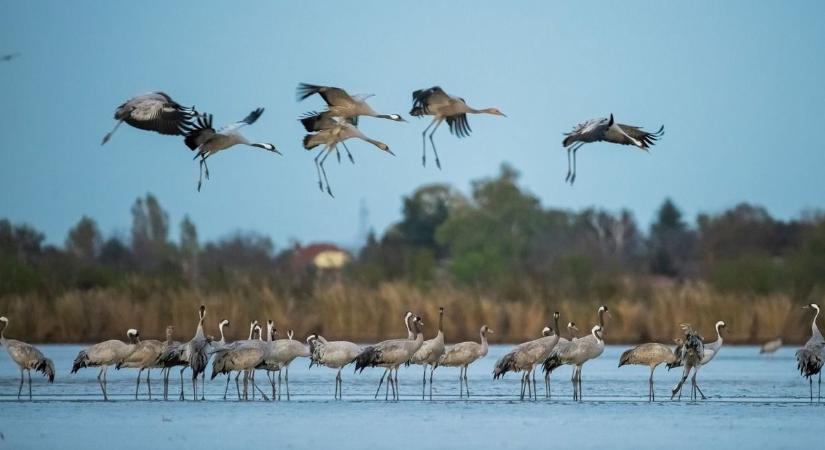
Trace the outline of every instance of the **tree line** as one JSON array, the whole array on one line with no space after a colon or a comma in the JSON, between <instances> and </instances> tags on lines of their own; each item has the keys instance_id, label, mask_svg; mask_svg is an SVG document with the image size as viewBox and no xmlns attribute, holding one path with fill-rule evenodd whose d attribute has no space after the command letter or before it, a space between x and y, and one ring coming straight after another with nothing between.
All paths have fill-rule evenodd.
<instances>
[{"instance_id":1,"label":"tree line","mask_svg":"<svg viewBox=\"0 0 825 450\"><path fill-rule=\"evenodd\" d=\"M0 219L0 296L36 293L47 298L71 291L85 291L102 288L127 290L137 294L155 289L193 288L221 292L252 286L263 287L298 300L311 297L321 283L343 283L370 288L386 282L404 282L424 290L437 286L483 293L505 301L518 301L527 297L608 299L620 296L646 297L654 285L702 282L717 292L756 295L780 293L801 300L821 296L825 285L825 215L821 211L805 212L790 220L774 219L764 207L745 202L715 214L702 213L690 221L670 198L664 200L648 230L643 230L629 210L615 212L592 208L575 211L543 206L537 197L519 184L519 173L505 163L497 176L475 180L467 196L448 184L426 184L403 198L401 219L381 233L372 232L347 267L333 277L295 263L296 244L278 250L269 236L255 232L237 232L214 241L201 242L195 222L184 216L174 238L168 214L152 193L134 200L130 236L104 236L93 218L84 216L68 232L63 246L45 245L45 235L32 226Z\"/></svg>"}]
</instances>

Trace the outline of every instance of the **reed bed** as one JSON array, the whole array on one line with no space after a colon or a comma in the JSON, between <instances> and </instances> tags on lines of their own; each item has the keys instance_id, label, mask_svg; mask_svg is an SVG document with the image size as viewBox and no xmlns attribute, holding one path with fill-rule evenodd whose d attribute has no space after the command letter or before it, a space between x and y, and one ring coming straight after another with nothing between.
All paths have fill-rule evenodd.
<instances>
[{"instance_id":1,"label":"reed bed","mask_svg":"<svg viewBox=\"0 0 825 450\"><path fill-rule=\"evenodd\" d=\"M598 304L608 305L611 315L607 320L605 336L608 343L669 342L679 335L679 323L689 322L709 339L714 338L713 324L719 319L727 322L726 342L756 344L781 336L788 343L802 343L809 335L810 314L799 308L803 303L785 295L752 296L717 293L702 283L689 283L678 286L650 287L644 299L621 296L605 300L573 298L528 298L517 301L505 301L490 295L447 286L422 289L401 282L382 284L375 288L339 283L318 286L307 297L297 298L275 292L267 287L246 287L228 292L210 293L188 288L137 294L126 290L73 291L52 298L35 295L0 297L0 313L13 319L6 335L32 342L75 343L125 337L127 328L138 328L144 338L163 338L166 325L176 325L176 338L183 339L192 335L197 321L197 306L204 303L208 308L206 333L218 335L217 322L225 317L232 322L227 338L235 340L247 336L249 321L272 319L284 338L288 329L293 329L298 337L320 332L328 338L368 342L406 335L401 317L408 310L421 314L425 323L425 337L435 334L438 306L445 306L445 333L449 342L477 339L481 324L487 324L497 332L491 338L492 342L511 343L536 338L546 324L552 326L552 311L561 311L561 328L570 320L576 322L582 333L588 333L595 322Z\"/></svg>"}]
</instances>

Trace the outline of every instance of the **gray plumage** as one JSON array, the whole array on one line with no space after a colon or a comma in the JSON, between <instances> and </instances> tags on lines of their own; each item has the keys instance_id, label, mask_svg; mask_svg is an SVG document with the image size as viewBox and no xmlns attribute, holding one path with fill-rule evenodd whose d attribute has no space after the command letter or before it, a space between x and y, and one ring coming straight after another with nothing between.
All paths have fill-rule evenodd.
<instances>
[{"instance_id":1,"label":"gray plumage","mask_svg":"<svg viewBox=\"0 0 825 450\"><path fill-rule=\"evenodd\" d=\"M535 366L546 360L559 341L560 337L557 331L551 334L548 333L543 337L517 345L513 350L506 354L497 362L493 372L493 378L497 379L504 376L508 371L519 372L524 372L521 382L521 390L520 399L524 399L525 390L527 391L528 397L533 396L537 397L536 387L534 377L532 389L530 385L530 377L533 373ZM559 313L554 311L554 330L559 330ZM551 331L549 327L544 327L548 332Z\"/></svg>"},{"instance_id":2,"label":"gray plumage","mask_svg":"<svg viewBox=\"0 0 825 450\"><path fill-rule=\"evenodd\" d=\"M642 365L650 367L649 388L648 396L650 401L655 401L655 397L653 377L656 367L662 363L669 364L675 362L677 358L671 348L663 344L657 343L646 343L637 346L624 352L620 358L618 368L627 365Z\"/></svg>"},{"instance_id":3,"label":"gray plumage","mask_svg":"<svg viewBox=\"0 0 825 450\"><path fill-rule=\"evenodd\" d=\"M330 368L337 369L334 398L342 398L342 381L341 372L344 367L354 361L357 356L361 353L362 349L359 345L346 341L327 341L323 336L312 334L306 338L310 349L310 368L314 365L322 365Z\"/></svg>"},{"instance_id":4,"label":"gray plumage","mask_svg":"<svg viewBox=\"0 0 825 450\"><path fill-rule=\"evenodd\" d=\"M567 329L569 338L560 337L559 340L548 357L545 362L554 354L558 354L565 351L572 341L578 338L577 333L579 330L573 321L567 323ZM545 389L545 398L551 398L551 375L554 370L561 365L557 358L553 359L554 363L547 367L542 363L544 371Z\"/></svg>"},{"instance_id":5,"label":"gray plumage","mask_svg":"<svg viewBox=\"0 0 825 450\"><path fill-rule=\"evenodd\" d=\"M247 382L254 374L254 369L262 363L267 355L269 347L268 343L259 339L255 339L250 336L250 339L243 341L238 341L231 346L216 353L213 361L211 378L213 379L220 374L225 374L229 375L233 370L238 372L235 378L237 392L240 399L241 393L238 382L238 377L244 372L244 398L247 398ZM269 340L271 328L271 321L268 325L267 335ZM253 389L258 389L252 377ZM253 330L257 323L253 323ZM229 380L227 379L227 387Z\"/></svg>"},{"instance_id":6,"label":"gray plumage","mask_svg":"<svg viewBox=\"0 0 825 450\"><path fill-rule=\"evenodd\" d=\"M423 146L422 159L422 165L426 166L426 132L435 125L429 136L437 166L441 168L440 162L433 138L435 132L442 122L446 120L451 133L459 138L469 136L471 130L467 118L467 114L489 114L507 117L496 108L476 109L468 106L463 98L448 95L441 87L436 86L426 89L417 90L412 93L413 106L410 112L412 116L419 117L430 115L434 117L432 121L422 132L422 142Z\"/></svg>"},{"instance_id":7,"label":"gray plumage","mask_svg":"<svg viewBox=\"0 0 825 450\"><path fill-rule=\"evenodd\" d=\"M237 145L245 145L263 149L274 153L281 154L272 143L260 142L251 142L238 131L241 127L255 123L265 109L259 108L250 113L242 120L227 125L220 130L216 130L213 126L213 115L207 114L198 116L197 121L187 133L184 142L193 151L198 150L195 159L200 158L199 163L200 174L198 184L198 192L202 184L203 173L209 180L209 171L206 162L207 158L221 151Z\"/></svg>"},{"instance_id":8,"label":"gray plumage","mask_svg":"<svg viewBox=\"0 0 825 450\"><path fill-rule=\"evenodd\" d=\"M439 306L438 330L436 336L432 339L424 341L420 348L416 351L410 361L411 363L423 366L422 397L424 400L427 382L427 366L431 366L430 373L430 387L429 396L432 400L432 389L433 367L438 361L445 351L445 345L443 329L443 322L444 308Z\"/></svg>"},{"instance_id":9,"label":"gray plumage","mask_svg":"<svg viewBox=\"0 0 825 450\"><path fill-rule=\"evenodd\" d=\"M467 375L467 370L469 365L487 355L488 351L488 347L487 334L494 334L494 331L484 324L480 329L480 342L468 341L456 344L451 347L439 359L433 368L434 370L441 366L454 367L460 367L459 379L460 385L460 397L463 397L463 388L466 387L467 397L470 397Z\"/></svg>"},{"instance_id":10,"label":"gray plumage","mask_svg":"<svg viewBox=\"0 0 825 450\"><path fill-rule=\"evenodd\" d=\"M318 179L319 189L324 190L324 182L326 185L326 192L331 196L333 196L324 167L326 159L332 151L337 151L337 145L349 139L356 138L372 144L384 152L394 155L387 144L377 140L370 138L365 135L357 128L349 122L339 122L338 124L315 133L307 134L303 140L303 147L307 150L311 150L319 146L324 146L314 159Z\"/></svg>"},{"instance_id":11,"label":"gray plumage","mask_svg":"<svg viewBox=\"0 0 825 450\"><path fill-rule=\"evenodd\" d=\"M609 314L608 306L603 305L598 308L597 313L599 324L591 330L591 334L582 338L577 339L562 349L558 349L550 354L543 364L543 369L546 376L558 367L567 364L575 366L573 372L571 379L573 386L573 396L574 400L581 400L581 372L583 364L590 360L600 356L604 348L603 334L605 325L604 318L605 314Z\"/></svg>"},{"instance_id":12,"label":"gray plumage","mask_svg":"<svg viewBox=\"0 0 825 450\"><path fill-rule=\"evenodd\" d=\"M698 392L702 399L706 398L701 390L696 380L700 369L712 361L722 348L724 340L721 334L721 329L726 327L725 321L719 321L715 324L715 328L717 335L717 340L710 343L703 343L702 350L702 358L700 362L693 366L692 387L692 398ZM679 358L674 362L668 364L668 369L675 367L680 367L682 358L682 354L685 344L683 344L683 349L677 349L675 353ZM682 328L690 328L690 324L683 324ZM698 336L701 341L701 336Z\"/></svg>"},{"instance_id":13,"label":"gray plumage","mask_svg":"<svg viewBox=\"0 0 825 450\"><path fill-rule=\"evenodd\" d=\"M816 322L821 310L817 304L812 303L802 308L814 309L816 311L812 321L811 330L811 336L804 346L794 354L797 362L797 367L801 375L809 380L810 397L813 402L812 379L814 375L818 375L818 401L821 397L821 374L825 357L825 339L819 329Z\"/></svg>"},{"instance_id":14,"label":"gray plumage","mask_svg":"<svg viewBox=\"0 0 825 450\"><path fill-rule=\"evenodd\" d=\"M568 172L565 181L569 181L572 186L576 177L576 152L583 144L601 141L624 145L631 145L646 151L664 134L664 125L656 132L647 132L636 126L616 123L611 113L609 118L592 119L575 126L571 132L566 133L562 145L566 148L568 156ZM571 151L572 153L572 169L571 166Z\"/></svg>"},{"instance_id":15,"label":"gray plumage","mask_svg":"<svg viewBox=\"0 0 825 450\"><path fill-rule=\"evenodd\" d=\"M293 330L288 330L288 339L281 339L272 341L268 354L264 361L264 365L275 366L278 370L278 398L280 401L281 395L280 385L281 381L281 372L283 372L285 380L287 396L287 400L290 400L288 376L289 366L296 358L303 357L310 357L310 351L308 347L302 343L293 339L294 334Z\"/></svg>"},{"instance_id":16,"label":"gray plumage","mask_svg":"<svg viewBox=\"0 0 825 450\"><path fill-rule=\"evenodd\" d=\"M163 392L164 401L168 399L168 387L171 368L177 366L186 366L187 362L182 359L183 351L183 345L180 341L173 341L174 327L170 325L166 327L166 339L162 344L160 353L157 360L157 364L161 369L164 387ZM180 398L183 398L183 370L181 370L180 375L181 391Z\"/></svg>"},{"instance_id":17,"label":"gray plumage","mask_svg":"<svg viewBox=\"0 0 825 450\"><path fill-rule=\"evenodd\" d=\"M695 330L688 324L681 324L684 331L684 338L678 348L674 352L677 358L674 362L667 364L668 369L684 365L683 374L680 380L672 390L671 400L678 394L681 398L681 390L688 376L693 369L700 366L704 357L704 344L701 338ZM692 388L691 391L691 399L696 400L696 388L695 377L691 379Z\"/></svg>"},{"instance_id":18,"label":"gray plumage","mask_svg":"<svg viewBox=\"0 0 825 450\"><path fill-rule=\"evenodd\" d=\"M17 364L20 370L20 382L18 392L18 401L20 398L24 381L24 371L28 374L29 399L32 400L31 374L31 369L41 373L47 378L49 383L53 383L55 375L54 365L51 359L45 357L43 353L33 345L17 340L5 338L5 329L8 327L9 319L5 317L0 317L0 346L4 347L12 360Z\"/></svg>"},{"instance_id":19,"label":"gray plumage","mask_svg":"<svg viewBox=\"0 0 825 450\"><path fill-rule=\"evenodd\" d=\"M194 108L183 107L166 94L158 91L136 96L126 101L115 110L114 119L118 121L114 128L104 136L101 145L106 143L122 122L142 130L153 131L166 135L184 135L190 130L192 125L191 121L197 114Z\"/></svg>"},{"instance_id":20,"label":"gray plumage","mask_svg":"<svg viewBox=\"0 0 825 450\"><path fill-rule=\"evenodd\" d=\"M116 369L127 368L134 368L139 369L136 379L135 399L137 399L139 390L141 374L144 370L148 370L146 379L149 399L151 399L151 394L150 373L152 368L157 368L161 366L158 360L163 349L163 342L156 340L139 340L131 353L116 364Z\"/></svg>"},{"instance_id":21,"label":"gray plumage","mask_svg":"<svg viewBox=\"0 0 825 450\"><path fill-rule=\"evenodd\" d=\"M381 114L375 111L365 100L371 96L351 95L341 88L300 83L297 89L297 98L299 102L311 96L317 94L321 96L326 103L329 112L332 116L351 121L353 125L357 125L357 120L359 116L367 116L404 122L405 121L399 114Z\"/></svg>"},{"instance_id":22,"label":"gray plumage","mask_svg":"<svg viewBox=\"0 0 825 450\"><path fill-rule=\"evenodd\" d=\"M205 305L201 305L198 311L199 315L199 319L195 334L191 340L184 345L184 358L187 362L192 374L193 400L197 400L197 380L199 376L205 372L209 359L209 354L208 349L209 343L203 331L203 324L206 314L206 309ZM202 401L204 398L204 390L202 385Z\"/></svg>"},{"instance_id":23,"label":"gray plumage","mask_svg":"<svg viewBox=\"0 0 825 450\"><path fill-rule=\"evenodd\" d=\"M413 334L414 339L396 339L384 341L366 348L355 358L355 371L363 371L364 368L380 366L388 368L388 388L392 388L394 399L399 399L399 394L397 378L397 369L400 365L408 362L423 343L423 334L421 333L423 322L420 317L409 314L407 321ZM393 376L393 371L396 371L395 380Z\"/></svg>"},{"instance_id":24,"label":"gray plumage","mask_svg":"<svg viewBox=\"0 0 825 450\"><path fill-rule=\"evenodd\" d=\"M769 355L774 353L783 346L783 340L781 337L765 342L760 348L760 354L765 354Z\"/></svg>"},{"instance_id":25,"label":"gray plumage","mask_svg":"<svg viewBox=\"0 0 825 450\"><path fill-rule=\"evenodd\" d=\"M73 363L71 373L75 373L82 368L91 367L99 367L101 368L97 378L103 394L104 400L108 400L107 389L107 380L106 378L108 366L117 364L131 354L137 344L139 337L139 332L135 329L129 329L126 334L129 341L128 343L118 340L108 340L91 346L79 352Z\"/></svg>"}]
</instances>

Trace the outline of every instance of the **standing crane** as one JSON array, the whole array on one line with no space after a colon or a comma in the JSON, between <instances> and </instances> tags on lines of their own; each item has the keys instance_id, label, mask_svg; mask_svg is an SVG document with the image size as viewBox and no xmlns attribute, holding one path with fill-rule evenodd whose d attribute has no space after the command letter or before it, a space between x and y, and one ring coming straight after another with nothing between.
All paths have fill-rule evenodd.
<instances>
[{"instance_id":1,"label":"standing crane","mask_svg":"<svg viewBox=\"0 0 825 450\"><path fill-rule=\"evenodd\" d=\"M0 317L0 346L4 347L13 361L17 364L20 369L20 382L18 392L18 401L20 398L24 381L24 371L28 374L29 399L32 400L31 376L32 369L43 374L48 379L49 383L53 383L55 375L54 365L51 359L45 357L43 353L33 345L21 341L5 338L5 329L8 327L9 319L4 316Z\"/></svg>"},{"instance_id":2,"label":"standing crane","mask_svg":"<svg viewBox=\"0 0 825 450\"><path fill-rule=\"evenodd\" d=\"M532 340L518 345L511 351L503 356L496 364L493 374L495 379L502 377L509 371L518 372L524 371L521 382L521 390L520 399L524 400L525 388L528 394L528 399L534 396L537 397L537 391L534 378L532 389L530 385L530 377L533 373L535 366L543 362L553 350L558 342L560 337L558 332L560 312L553 312L555 330L552 334L550 327L545 327L544 336L538 339Z\"/></svg>"},{"instance_id":3,"label":"standing crane","mask_svg":"<svg viewBox=\"0 0 825 450\"><path fill-rule=\"evenodd\" d=\"M432 400L432 375L433 367L438 361L445 351L445 347L443 329L443 324L444 308L439 306L439 315L437 335L432 339L425 341L412 357L411 363L415 364L422 365L424 370L423 375L422 400L424 400L427 382L427 366L431 366L430 375L430 387L429 396Z\"/></svg>"},{"instance_id":4,"label":"standing crane","mask_svg":"<svg viewBox=\"0 0 825 450\"><path fill-rule=\"evenodd\" d=\"M397 370L400 365L408 362L423 343L423 336L422 332L423 322L420 317L409 315L407 321L415 339L397 339L384 341L366 348L355 358L355 371L361 371L365 368L379 366L388 368L387 389L392 386L394 400L398 400L400 395L398 387ZM395 370L395 378L392 377Z\"/></svg>"},{"instance_id":5,"label":"standing crane","mask_svg":"<svg viewBox=\"0 0 825 450\"><path fill-rule=\"evenodd\" d=\"M569 338L560 337L559 340L551 353L560 353L566 350L569 345L578 338L577 333L579 330L573 321L567 323L567 329ZM550 379L552 371L559 366L554 366L545 371L545 398L551 398L551 388Z\"/></svg>"},{"instance_id":6,"label":"standing crane","mask_svg":"<svg viewBox=\"0 0 825 450\"><path fill-rule=\"evenodd\" d=\"M626 365L644 365L650 367L649 389L648 396L650 402L655 401L654 384L653 377L655 369L662 363L671 364L675 362L677 358L671 348L663 344L657 343L644 343L626 351L621 355L618 367Z\"/></svg>"},{"instance_id":7,"label":"standing crane","mask_svg":"<svg viewBox=\"0 0 825 450\"><path fill-rule=\"evenodd\" d=\"M129 329L126 334L130 343L126 343L119 340L108 340L91 346L79 352L73 363L71 373L73 374L82 368L89 367L101 367L100 371L97 377L98 382L101 388L105 400L108 400L107 389L107 380L106 378L108 366L117 364L132 353L139 340L139 332L135 329Z\"/></svg>"},{"instance_id":8,"label":"standing crane","mask_svg":"<svg viewBox=\"0 0 825 450\"><path fill-rule=\"evenodd\" d=\"M337 374L335 380L335 389L334 398L338 399L342 398L342 381L341 372L344 367L354 361L357 356L361 353L362 348L358 345L348 341L327 341L323 336L312 334L306 338L310 348L310 368L315 364L337 369Z\"/></svg>"},{"instance_id":9,"label":"standing crane","mask_svg":"<svg viewBox=\"0 0 825 450\"><path fill-rule=\"evenodd\" d=\"M469 341L464 342L453 345L439 360L436 364L433 369L434 370L441 366L452 367L460 367L459 382L460 380L460 399L463 395L463 389L465 385L468 399L470 395L467 374L467 370L469 365L487 355L488 351L488 347L487 335L495 332L486 325L483 325L480 329L480 343Z\"/></svg>"},{"instance_id":10,"label":"standing crane","mask_svg":"<svg viewBox=\"0 0 825 450\"><path fill-rule=\"evenodd\" d=\"M667 364L668 371L675 367L684 366L683 374L680 380L672 390L671 400L678 394L681 399L681 389L691 371L700 366L704 357L704 345L701 338L695 330L688 324L681 324L684 331L684 337L674 352L676 359L673 363ZM691 400L695 400L697 389L694 376L691 380L692 387L691 392Z\"/></svg>"},{"instance_id":11,"label":"standing crane","mask_svg":"<svg viewBox=\"0 0 825 450\"><path fill-rule=\"evenodd\" d=\"M565 181L573 184L576 177L576 152L583 144L601 141L625 145L632 145L647 152L665 132L663 124L659 130L653 133L647 132L636 126L616 123L612 113L609 118L601 118L588 120L575 126L571 132L565 134L565 138L562 143L567 150L568 162L568 171ZM572 153L572 169L571 166L571 151Z\"/></svg>"},{"instance_id":12,"label":"standing crane","mask_svg":"<svg viewBox=\"0 0 825 450\"><path fill-rule=\"evenodd\" d=\"M797 351L795 355L797 362L797 366L800 371L801 375L809 380L810 394L811 402L813 401L812 384L812 378L815 374L819 376L818 385L818 401L821 397L821 373L825 359L825 340L816 323L818 317L820 313L820 307L816 304L812 303L802 308L808 309L812 309L816 311L812 321L811 328L812 333L811 337L801 349Z\"/></svg>"},{"instance_id":13,"label":"standing crane","mask_svg":"<svg viewBox=\"0 0 825 450\"><path fill-rule=\"evenodd\" d=\"M700 362L693 367L693 372L692 381L693 391L697 392L703 400L706 398L696 382L696 378L700 369L705 365L707 365L719 352L723 344L723 338L721 334L721 329L726 327L726 323L723 321L719 321L714 325L717 333L717 340L710 343L703 343L702 352L702 358ZM678 359L673 363L668 364L668 369L681 366L680 360ZM682 327L686 329L686 330L690 328L690 324L683 324ZM683 347L688 344L682 343Z\"/></svg>"},{"instance_id":14,"label":"standing crane","mask_svg":"<svg viewBox=\"0 0 825 450\"><path fill-rule=\"evenodd\" d=\"M133 127L143 130L153 131L166 135L185 135L192 127L192 119L199 115L193 107L183 107L164 92L157 91L136 96L127 100L116 109L114 117L117 122L114 128L104 136L101 145L106 144L121 123L125 122Z\"/></svg>"},{"instance_id":15,"label":"standing crane","mask_svg":"<svg viewBox=\"0 0 825 450\"><path fill-rule=\"evenodd\" d=\"M422 131L422 165L426 166L426 132L435 125L429 136L437 167L441 169L439 157L433 139L433 135L442 122L446 121L452 134L459 138L467 137L472 132L467 119L467 114L488 114L506 117L499 109L495 108L476 109L468 106L463 98L448 95L441 87L435 86L428 89L415 90L412 94L413 106L409 114L418 118L427 115L433 116L433 121Z\"/></svg>"},{"instance_id":16,"label":"standing crane","mask_svg":"<svg viewBox=\"0 0 825 450\"><path fill-rule=\"evenodd\" d=\"M160 355L163 350L163 343L159 340L140 340L130 354L116 364L116 369L127 368L134 368L139 369L136 380L135 399L138 400L138 395L140 383L140 378L143 371L147 369L147 375L146 380L149 399L151 399L151 394L150 373L152 368L161 367L158 362Z\"/></svg>"},{"instance_id":17,"label":"standing crane","mask_svg":"<svg viewBox=\"0 0 825 450\"><path fill-rule=\"evenodd\" d=\"M209 171L205 160L213 154L237 145L245 145L263 149L274 153L281 154L272 143L251 142L238 131L241 127L255 123L264 111L264 108L259 108L253 111L240 121L229 124L216 131L212 124L213 120L212 114L197 117L197 122L186 134L184 141L189 148L197 153L194 159L201 158L199 162L200 170L198 185L198 191L200 191L203 175L205 169L206 178L209 179Z\"/></svg>"},{"instance_id":18,"label":"standing crane","mask_svg":"<svg viewBox=\"0 0 825 450\"><path fill-rule=\"evenodd\" d=\"M360 130L350 123L346 122L342 122L334 126L312 134L307 134L303 140L303 145L306 150L311 150L323 144L323 148L314 159L318 178L319 189L324 192L324 183L326 183L326 191L330 196L334 197L330 187L324 167L325 160L333 150L337 150L337 145L349 139L354 138L360 139L372 144L381 150L394 156L395 155L385 143L372 139L363 134ZM323 174L323 184L322 181L322 172Z\"/></svg>"}]
</instances>

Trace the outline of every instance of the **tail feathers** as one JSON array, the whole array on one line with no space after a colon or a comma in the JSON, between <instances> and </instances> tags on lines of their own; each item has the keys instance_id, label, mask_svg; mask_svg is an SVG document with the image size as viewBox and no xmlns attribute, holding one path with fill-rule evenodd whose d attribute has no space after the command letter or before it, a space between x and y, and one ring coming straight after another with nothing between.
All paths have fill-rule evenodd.
<instances>
[{"instance_id":1,"label":"tail feathers","mask_svg":"<svg viewBox=\"0 0 825 450\"><path fill-rule=\"evenodd\" d=\"M79 352L73 363L71 374L76 373L79 369L83 368L88 367L89 359L88 361L88 356L85 350Z\"/></svg>"},{"instance_id":2,"label":"tail feathers","mask_svg":"<svg viewBox=\"0 0 825 450\"><path fill-rule=\"evenodd\" d=\"M577 137L571 134L570 134L565 137L565 138L562 143L563 147L568 147L574 143Z\"/></svg>"},{"instance_id":3,"label":"tail feathers","mask_svg":"<svg viewBox=\"0 0 825 450\"><path fill-rule=\"evenodd\" d=\"M355 372L362 372L364 368L370 367L374 367L380 363L381 352L374 347L371 346L364 349L355 359Z\"/></svg>"},{"instance_id":4,"label":"tail feathers","mask_svg":"<svg viewBox=\"0 0 825 450\"><path fill-rule=\"evenodd\" d=\"M315 94L320 92L323 87L321 86L304 83L300 83L296 91L296 96L299 102Z\"/></svg>"},{"instance_id":5,"label":"tail feathers","mask_svg":"<svg viewBox=\"0 0 825 450\"><path fill-rule=\"evenodd\" d=\"M515 371L515 352L510 352L502 357L496 364L493 372L493 376L494 380L502 377L509 371Z\"/></svg>"},{"instance_id":6,"label":"tail feathers","mask_svg":"<svg viewBox=\"0 0 825 450\"><path fill-rule=\"evenodd\" d=\"M802 348L796 352L796 356L798 367L802 376L809 378L821 372L824 361L822 355L809 348Z\"/></svg>"},{"instance_id":7,"label":"tail feathers","mask_svg":"<svg viewBox=\"0 0 825 450\"><path fill-rule=\"evenodd\" d=\"M49 383L53 383L55 376L55 372L54 365L51 359L47 358L40 359L35 367L36 371L41 373L48 378Z\"/></svg>"},{"instance_id":8,"label":"tail feathers","mask_svg":"<svg viewBox=\"0 0 825 450\"><path fill-rule=\"evenodd\" d=\"M542 365L544 373L550 373L554 370L559 367L563 364L558 354L554 352L546 359Z\"/></svg>"}]
</instances>

